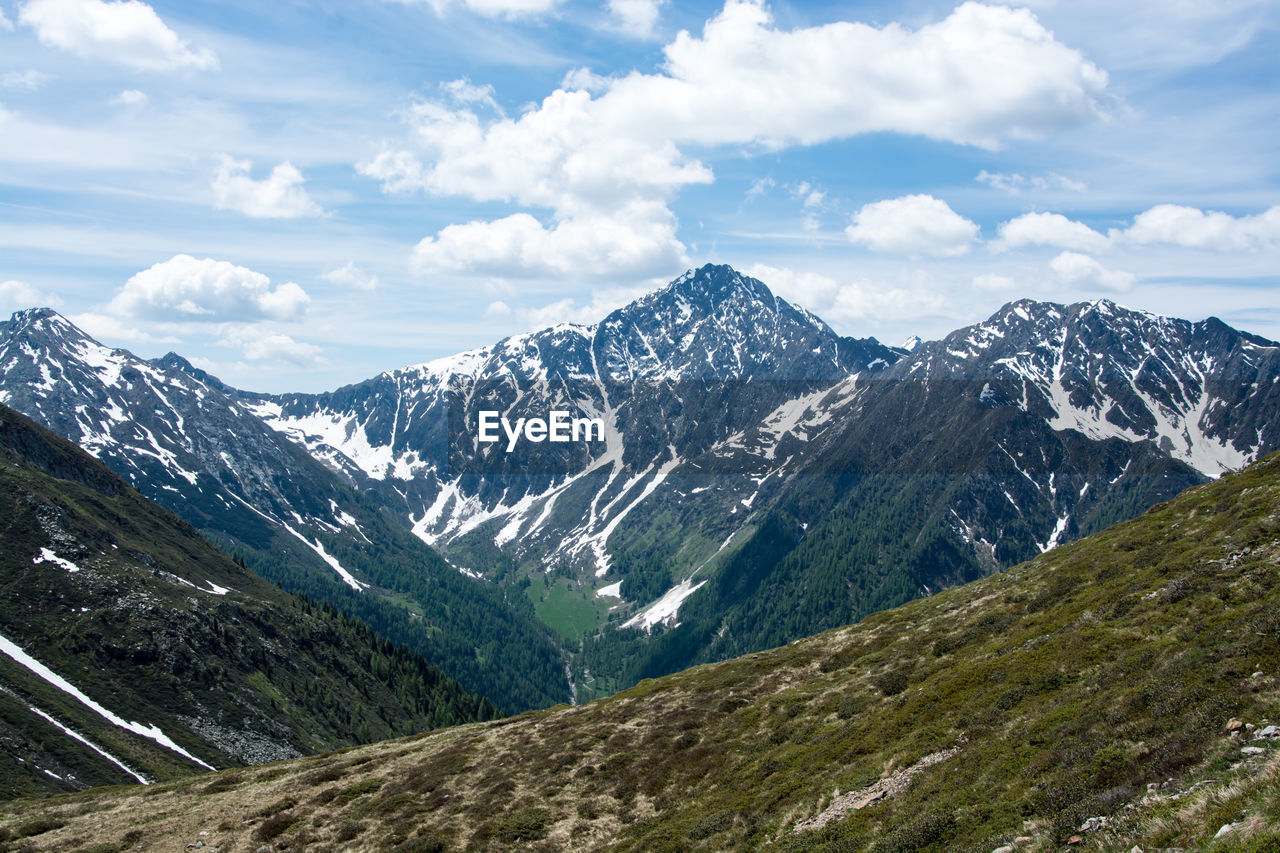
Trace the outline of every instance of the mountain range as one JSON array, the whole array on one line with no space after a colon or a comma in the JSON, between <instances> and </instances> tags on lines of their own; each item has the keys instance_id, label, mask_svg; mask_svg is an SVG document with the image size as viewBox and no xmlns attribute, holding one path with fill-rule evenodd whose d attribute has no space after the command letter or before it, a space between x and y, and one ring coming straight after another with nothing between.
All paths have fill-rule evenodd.
<instances>
[{"instance_id":1,"label":"mountain range","mask_svg":"<svg viewBox=\"0 0 1280 853\"><path fill-rule=\"evenodd\" d=\"M1194 323L1127 309L1106 300L1070 305L1025 300L1011 303L983 322L908 349L838 335L819 318L773 295L765 284L724 266L706 266L588 326L564 324L320 394L261 394L230 388L173 353L150 362L103 347L48 309L20 313L0 328L0 399L77 442L270 579L367 620L390 638L407 643L467 687L512 710L611 693L642 678L777 645L999 570L1103 528L1280 447L1280 345L1210 319ZM479 412L496 412L513 422L558 410L603 422L600 442L478 442Z\"/></svg>"}]
</instances>

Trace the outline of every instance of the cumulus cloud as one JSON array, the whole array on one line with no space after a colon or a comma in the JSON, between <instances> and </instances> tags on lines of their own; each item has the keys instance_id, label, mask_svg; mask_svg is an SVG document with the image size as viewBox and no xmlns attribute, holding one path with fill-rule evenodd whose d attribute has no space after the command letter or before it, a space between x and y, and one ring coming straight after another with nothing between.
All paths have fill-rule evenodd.
<instances>
[{"instance_id":1,"label":"cumulus cloud","mask_svg":"<svg viewBox=\"0 0 1280 853\"><path fill-rule=\"evenodd\" d=\"M998 251L1025 246L1047 246L1091 252L1105 251L1109 245L1109 238L1083 224L1056 213L1028 213L998 225L998 239L992 242L992 248Z\"/></svg>"},{"instance_id":2,"label":"cumulus cloud","mask_svg":"<svg viewBox=\"0 0 1280 853\"><path fill-rule=\"evenodd\" d=\"M636 37L645 38L653 35L655 26L659 18L661 7L666 5L667 0L608 0L608 10L617 28Z\"/></svg>"},{"instance_id":3,"label":"cumulus cloud","mask_svg":"<svg viewBox=\"0 0 1280 853\"><path fill-rule=\"evenodd\" d=\"M1016 195L1026 190L1040 191L1063 190L1074 192L1083 192L1087 190L1086 184L1055 173L1044 176L1036 176L1026 177L1018 173L994 173L982 170L974 179L981 183L985 183L994 188Z\"/></svg>"},{"instance_id":4,"label":"cumulus cloud","mask_svg":"<svg viewBox=\"0 0 1280 853\"><path fill-rule=\"evenodd\" d=\"M289 335L255 326L231 326L224 330L222 338L219 343L239 350L243 357L251 361L275 361L291 363L303 367L315 364L320 361L321 348L312 344L296 341Z\"/></svg>"},{"instance_id":5,"label":"cumulus cloud","mask_svg":"<svg viewBox=\"0 0 1280 853\"><path fill-rule=\"evenodd\" d=\"M606 277L617 274L639 277L661 275L690 263L675 233L674 216L660 203L638 202L615 214L583 215L561 220L548 229L528 213L517 213L501 219L446 226L434 237L424 238L416 247L411 261L416 272L467 272L509 277L563 276Z\"/></svg>"},{"instance_id":6,"label":"cumulus cloud","mask_svg":"<svg viewBox=\"0 0 1280 853\"><path fill-rule=\"evenodd\" d=\"M609 288L605 290L593 291L591 301L582 305L572 298L565 298L541 307L508 309L526 329L540 329L566 322L587 325L598 322L615 310L628 304L649 292L649 286ZM493 316L500 316L494 306L506 304L499 302L489 305L494 311Z\"/></svg>"},{"instance_id":7,"label":"cumulus cloud","mask_svg":"<svg viewBox=\"0 0 1280 853\"><path fill-rule=\"evenodd\" d=\"M1136 276L1128 272L1109 270L1092 257L1072 251L1063 251L1050 262L1050 268L1063 283L1081 288L1099 288L1115 291L1128 290L1136 280Z\"/></svg>"},{"instance_id":8,"label":"cumulus cloud","mask_svg":"<svg viewBox=\"0 0 1280 853\"><path fill-rule=\"evenodd\" d=\"M379 283L379 278L375 275L367 273L353 263L349 262L342 266L321 274L320 278L336 284L358 290L370 291L376 289Z\"/></svg>"},{"instance_id":9,"label":"cumulus cloud","mask_svg":"<svg viewBox=\"0 0 1280 853\"><path fill-rule=\"evenodd\" d=\"M1104 235L1079 222L1056 213L1029 213L998 225L998 238L991 243L992 249L999 251L1027 246L1047 246L1093 253L1117 249L1126 246L1166 245L1207 251L1257 251L1280 245L1280 206L1274 206L1259 214L1238 216L1174 204L1161 204L1138 214L1129 228L1112 228Z\"/></svg>"},{"instance_id":10,"label":"cumulus cloud","mask_svg":"<svg viewBox=\"0 0 1280 853\"><path fill-rule=\"evenodd\" d=\"M228 262L180 254L133 275L107 305L109 312L118 316L169 321L246 321L267 319L286 320L299 319L304 313L311 299L300 286L290 281L273 288L267 275Z\"/></svg>"},{"instance_id":11,"label":"cumulus cloud","mask_svg":"<svg viewBox=\"0 0 1280 853\"><path fill-rule=\"evenodd\" d=\"M977 224L957 214L946 202L929 195L911 195L866 204L854 215L852 224L845 229L850 241L882 253L951 257L966 253L977 238L979 229Z\"/></svg>"},{"instance_id":12,"label":"cumulus cloud","mask_svg":"<svg viewBox=\"0 0 1280 853\"><path fill-rule=\"evenodd\" d=\"M14 29L14 24L6 15L3 9L0 9L0 31L7 31L12 32Z\"/></svg>"},{"instance_id":13,"label":"cumulus cloud","mask_svg":"<svg viewBox=\"0 0 1280 853\"><path fill-rule=\"evenodd\" d=\"M547 209L552 213L540 229L554 233L585 221L631 222L618 211L639 202L665 206L684 186L712 182L711 170L681 147L735 145L764 150L819 143L877 131L912 134L955 143L995 148L1008 140L1041 136L1096 119L1105 113L1107 76L1077 51L1058 42L1029 11L969 2L938 22L915 29L844 22L792 30L778 29L763 3L729 0L698 37L682 31L666 48L662 72L606 79L580 72L520 117L482 118L474 109L442 101L421 101L403 113L412 135L403 145L388 147L357 167L389 192L418 191ZM651 243L655 263L672 248L666 240L652 240L654 218L644 217L632 242ZM533 231L529 219L490 222L492 232ZM478 233L479 223L459 227Z\"/></svg>"},{"instance_id":14,"label":"cumulus cloud","mask_svg":"<svg viewBox=\"0 0 1280 853\"><path fill-rule=\"evenodd\" d=\"M755 264L744 270L747 274L766 283L775 294L833 323L850 324L866 321L884 322L919 318L923 315L945 313L949 307L946 297L925 282L906 280L898 282L878 281L864 278L841 282L819 273Z\"/></svg>"},{"instance_id":15,"label":"cumulus cloud","mask_svg":"<svg viewBox=\"0 0 1280 853\"><path fill-rule=\"evenodd\" d=\"M0 281L0 314L9 314L15 311L32 307L55 306L61 304L61 300L55 295L46 293L25 282L17 280Z\"/></svg>"},{"instance_id":16,"label":"cumulus cloud","mask_svg":"<svg viewBox=\"0 0 1280 853\"><path fill-rule=\"evenodd\" d=\"M136 0L26 0L19 9L18 22L33 29L42 43L73 53L86 59L110 61L146 71L163 71L181 69L209 70L218 67L217 57L207 49L193 49L163 22L150 5Z\"/></svg>"},{"instance_id":17,"label":"cumulus cloud","mask_svg":"<svg viewBox=\"0 0 1280 853\"><path fill-rule=\"evenodd\" d=\"M116 316L97 312L86 312L68 316L73 323L97 340L111 343L152 344L158 343L171 344L182 344L182 339L171 335L156 336L140 329Z\"/></svg>"},{"instance_id":18,"label":"cumulus cloud","mask_svg":"<svg viewBox=\"0 0 1280 853\"><path fill-rule=\"evenodd\" d=\"M46 73L35 70L27 70L19 72L7 72L0 76L0 86L9 90L33 92L41 88L52 78Z\"/></svg>"},{"instance_id":19,"label":"cumulus cloud","mask_svg":"<svg viewBox=\"0 0 1280 853\"><path fill-rule=\"evenodd\" d=\"M300 171L287 160L274 167L267 178L255 181L249 176L252 165L250 161L237 161L223 154L213 179L212 185L215 208L233 210L253 218L296 218L321 215L325 212L311 198L303 187L304 179Z\"/></svg>"},{"instance_id":20,"label":"cumulus cloud","mask_svg":"<svg viewBox=\"0 0 1280 853\"><path fill-rule=\"evenodd\" d=\"M1265 248L1280 244L1280 206L1274 206L1260 214L1237 217L1221 212L1203 211L1196 208L1164 203L1152 208L1137 216L1132 226L1123 232L1113 232L1113 236L1138 245L1160 244L1218 251L1247 251Z\"/></svg>"}]
</instances>

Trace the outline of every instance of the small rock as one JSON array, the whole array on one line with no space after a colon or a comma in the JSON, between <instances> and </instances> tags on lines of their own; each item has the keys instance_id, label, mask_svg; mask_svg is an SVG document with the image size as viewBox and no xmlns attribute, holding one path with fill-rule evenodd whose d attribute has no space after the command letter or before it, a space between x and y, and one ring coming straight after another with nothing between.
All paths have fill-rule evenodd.
<instances>
[{"instance_id":1,"label":"small rock","mask_svg":"<svg viewBox=\"0 0 1280 853\"><path fill-rule=\"evenodd\" d=\"M992 850L992 853L1015 853L1015 848L1011 845L1005 845L1000 847L999 847Z\"/></svg>"},{"instance_id":2,"label":"small rock","mask_svg":"<svg viewBox=\"0 0 1280 853\"><path fill-rule=\"evenodd\" d=\"M1226 732L1231 733L1244 728L1245 726L1244 722L1235 718L1233 718L1228 721L1225 728Z\"/></svg>"},{"instance_id":3,"label":"small rock","mask_svg":"<svg viewBox=\"0 0 1280 853\"><path fill-rule=\"evenodd\" d=\"M1079 830L1081 832L1090 832L1106 827L1108 822L1105 816L1090 817L1082 824Z\"/></svg>"},{"instance_id":4,"label":"small rock","mask_svg":"<svg viewBox=\"0 0 1280 853\"><path fill-rule=\"evenodd\" d=\"M1242 748L1241 752L1246 755L1255 755L1264 753L1266 751L1260 747L1248 746Z\"/></svg>"},{"instance_id":5,"label":"small rock","mask_svg":"<svg viewBox=\"0 0 1280 853\"><path fill-rule=\"evenodd\" d=\"M1254 679L1260 678L1265 674L1261 671L1255 671L1250 677Z\"/></svg>"},{"instance_id":6,"label":"small rock","mask_svg":"<svg viewBox=\"0 0 1280 853\"><path fill-rule=\"evenodd\" d=\"M1136 844L1128 853L1143 853L1143 849Z\"/></svg>"},{"instance_id":7,"label":"small rock","mask_svg":"<svg viewBox=\"0 0 1280 853\"><path fill-rule=\"evenodd\" d=\"M1255 734L1255 739L1267 738L1280 736L1280 727L1273 725L1269 725L1264 728Z\"/></svg>"},{"instance_id":8,"label":"small rock","mask_svg":"<svg viewBox=\"0 0 1280 853\"><path fill-rule=\"evenodd\" d=\"M1230 834L1234 829L1234 824L1224 824L1217 832L1214 837L1214 839L1220 839Z\"/></svg>"},{"instance_id":9,"label":"small rock","mask_svg":"<svg viewBox=\"0 0 1280 853\"><path fill-rule=\"evenodd\" d=\"M1083 842L1083 838L1078 835L1074 835L1069 838L1067 843L1070 845L1077 845Z\"/></svg>"}]
</instances>

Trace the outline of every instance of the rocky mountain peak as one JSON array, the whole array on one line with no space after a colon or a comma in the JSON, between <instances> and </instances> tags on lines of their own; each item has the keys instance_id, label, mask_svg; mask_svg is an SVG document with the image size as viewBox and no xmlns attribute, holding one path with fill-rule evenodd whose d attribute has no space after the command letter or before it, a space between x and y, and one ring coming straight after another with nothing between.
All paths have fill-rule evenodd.
<instances>
[{"instance_id":1,"label":"rocky mountain peak","mask_svg":"<svg viewBox=\"0 0 1280 853\"><path fill-rule=\"evenodd\" d=\"M14 313L9 321L0 324L6 341L22 340L33 346L61 346L91 344L96 344L88 335L52 308L43 307L22 310Z\"/></svg>"}]
</instances>

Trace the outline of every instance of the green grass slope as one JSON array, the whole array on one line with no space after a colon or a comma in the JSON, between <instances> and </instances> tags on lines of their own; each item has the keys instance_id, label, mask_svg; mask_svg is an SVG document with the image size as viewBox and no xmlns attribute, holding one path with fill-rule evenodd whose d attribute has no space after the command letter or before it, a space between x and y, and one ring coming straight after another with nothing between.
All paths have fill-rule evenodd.
<instances>
[{"instance_id":1,"label":"green grass slope","mask_svg":"<svg viewBox=\"0 0 1280 853\"><path fill-rule=\"evenodd\" d=\"M1280 842L1280 738L1259 737L1280 715L1280 459L1273 456L1236 475L1194 488L1140 517L1006 571L776 650L687 670L579 708L562 707L301 760L162 785L0 805L0 830L12 850L168 850L198 842L221 851L627 850L976 851L1160 849L1274 851Z\"/></svg>"},{"instance_id":2,"label":"green grass slope","mask_svg":"<svg viewBox=\"0 0 1280 853\"><path fill-rule=\"evenodd\" d=\"M185 522L146 500L112 472L74 445L0 405L0 635L122 720L157 727L193 758L113 723L7 654L0 654L0 798L137 780L125 767L148 779L167 779L203 771L196 759L219 768L301 755L498 715L490 702L468 693L418 657L378 637L365 625L281 591L208 544Z\"/></svg>"}]
</instances>

